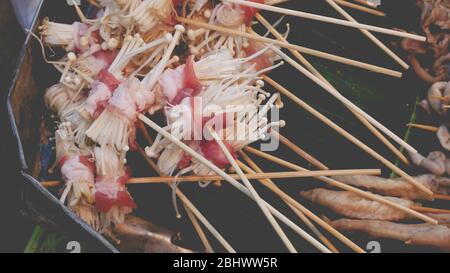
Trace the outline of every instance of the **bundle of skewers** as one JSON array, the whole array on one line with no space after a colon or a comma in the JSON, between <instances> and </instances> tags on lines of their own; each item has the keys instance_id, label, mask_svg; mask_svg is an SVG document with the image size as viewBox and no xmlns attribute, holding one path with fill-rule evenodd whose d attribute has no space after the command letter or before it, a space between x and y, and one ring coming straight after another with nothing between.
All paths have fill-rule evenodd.
<instances>
[{"instance_id":1,"label":"bundle of skewers","mask_svg":"<svg viewBox=\"0 0 450 273\"><path fill-rule=\"evenodd\" d=\"M84 221L119 245L115 232L123 229L137 205L127 188L129 184L166 183L171 189L175 217L181 217L179 202L183 205L206 251L214 251L204 232L205 227L227 252L236 252L231 245L180 189L179 183L196 182L200 188L214 186L219 181L225 181L254 201L288 251L295 252L302 247L293 244L279 224L284 224L321 252L335 252L339 251L320 230L325 230L355 252L365 252L356 244L338 230L360 230L375 236L394 238L410 243L429 245L445 249L450 249L450 231L447 227L449 215L436 209L424 207L415 200L449 199L450 183L441 174L413 177L303 101L298 96L267 75L287 63L339 100L383 143L404 162L409 161L390 141L397 143L414 157L421 156L414 148L344 96L319 73L303 54L314 56L390 76L401 77L401 72L293 44L288 42L289 30L281 33L261 15L262 10L279 14L304 18L358 29L404 69L409 66L372 33L381 33L420 42L427 38L415 34L359 23L340 6L359 7L360 11L375 8L344 1L324 0L345 19L338 19L275 6L282 1L244 0L209 1L205 0L174 1L166 0L92 0L96 10L87 16L78 5L72 5L80 20L71 24L62 24L45 19L39 29L39 39L43 48L62 48L65 53L56 60L45 60L61 73L59 81L45 91L45 104L57 116L55 168L59 169L62 180L42 182L45 187L60 186L61 190L60 200ZM380 169L360 169L332 170L303 150L279 131L287 122L269 117L283 107L283 98L288 98L380 162L400 177L394 180L380 178ZM318 203L352 220L328 221L316 215L274 183L275 179L313 177L340 191L320 188L300 193L302 197ZM315 166L319 170L308 170L255 147L269 139L275 139ZM250 180L258 181L282 199L309 229L310 234L260 196ZM133 177L133 164L128 164L128 156L136 151L160 177ZM288 172L264 172L248 154L289 168ZM267 34L261 35L251 28L257 22L267 29ZM418 224L392 223L406 219L426 222ZM136 135L142 135L147 142L146 148L138 144ZM267 85L279 93L269 93ZM157 133L153 138L148 130Z\"/></svg>"}]
</instances>

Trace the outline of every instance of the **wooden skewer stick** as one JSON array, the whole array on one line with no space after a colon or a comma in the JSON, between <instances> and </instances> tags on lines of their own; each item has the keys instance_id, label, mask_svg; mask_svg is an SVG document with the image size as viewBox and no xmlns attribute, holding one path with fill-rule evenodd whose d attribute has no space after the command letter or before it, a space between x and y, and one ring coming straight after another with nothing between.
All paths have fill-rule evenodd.
<instances>
[{"instance_id":1,"label":"wooden skewer stick","mask_svg":"<svg viewBox=\"0 0 450 273\"><path fill-rule=\"evenodd\" d=\"M400 78L403 73L396 71L354 60L331 54L308 48L264 37L232 29L229 29L221 26L210 24L187 18L177 17L177 20L182 23L191 25L231 35L244 37L250 39L264 43L271 44L290 49L293 49L306 54L341 63L365 69L371 71L391 76Z\"/></svg>"},{"instance_id":2,"label":"wooden skewer stick","mask_svg":"<svg viewBox=\"0 0 450 273\"><path fill-rule=\"evenodd\" d=\"M345 184L334 179L327 177L318 177L319 180L328 184L335 187L348 191L370 200L376 201L389 206L400 210L414 217L433 224L437 224L437 221L427 216L413 210L409 208L398 204L384 198L382 196L376 195L370 192L361 190L352 186ZM284 166L293 170L307 170L304 168L274 156L247 146L243 149L253 154L278 164Z\"/></svg>"},{"instance_id":3,"label":"wooden skewer stick","mask_svg":"<svg viewBox=\"0 0 450 273\"><path fill-rule=\"evenodd\" d=\"M262 10L265 10L283 14L293 16L320 21L324 22L331 23L354 28L363 29L386 34L410 39L424 42L426 41L426 37L414 34L403 32L385 28L364 24L356 23L334 18L298 11L262 4L250 1L236 0L225 0L228 2L250 7Z\"/></svg>"},{"instance_id":4,"label":"wooden skewer stick","mask_svg":"<svg viewBox=\"0 0 450 273\"><path fill-rule=\"evenodd\" d=\"M76 12L82 22L85 23L88 21L84 14L81 10L79 6L74 2L76 1L72 1L72 5L73 5Z\"/></svg>"},{"instance_id":5,"label":"wooden skewer stick","mask_svg":"<svg viewBox=\"0 0 450 273\"><path fill-rule=\"evenodd\" d=\"M396 54L384 44L370 32L369 31L364 29L360 29L361 32L370 40L380 48L388 55L393 59L405 69L409 69L409 65L404 61ZM326 2L345 18L349 21L353 22L357 22L356 20L343 9L335 3L339 3L343 2L349 4L353 4L348 2L337 0L326 0Z\"/></svg>"},{"instance_id":6,"label":"wooden skewer stick","mask_svg":"<svg viewBox=\"0 0 450 273\"><path fill-rule=\"evenodd\" d=\"M272 172L248 175L246 179L276 179L299 178L311 177L326 176L360 175L381 175L381 169L349 169L347 170L329 170L293 172ZM224 180L224 178L218 175L207 175L203 176L195 175L190 176L180 176L176 177L172 176L150 177L134 177L129 179L125 184L148 184L177 182L190 182L195 183L205 181L213 181ZM58 185L59 181L48 181L40 183L45 187ZM238 180L242 178L237 174L228 174L234 179Z\"/></svg>"},{"instance_id":7,"label":"wooden skewer stick","mask_svg":"<svg viewBox=\"0 0 450 273\"><path fill-rule=\"evenodd\" d=\"M450 214L450 210L444 209L434 208L418 206L412 206L411 208L416 211L426 213L444 214Z\"/></svg>"},{"instance_id":8,"label":"wooden skewer stick","mask_svg":"<svg viewBox=\"0 0 450 273\"><path fill-rule=\"evenodd\" d=\"M334 228L329 225L329 224L313 213L290 196L284 192L278 187L273 183L269 183L265 180L260 180L260 182L282 198L284 200L291 204L294 207L306 215L335 237L353 250L358 253L363 253L366 252ZM247 162L253 162L245 153L240 153ZM250 165L255 167L255 165L251 164Z\"/></svg>"},{"instance_id":9,"label":"wooden skewer stick","mask_svg":"<svg viewBox=\"0 0 450 273\"><path fill-rule=\"evenodd\" d=\"M347 107L377 138L382 142L403 162L407 165L409 165L408 159L404 156L400 150L399 150L387 140L385 136L378 131L374 126L363 117L353 110ZM290 49L288 50L311 72L317 77L334 89L338 92L320 73L306 58L302 56L300 52ZM260 14L256 14L256 17L278 40L285 41L287 40Z\"/></svg>"},{"instance_id":10,"label":"wooden skewer stick","mask_svg":"<svg viewBox=\"0 0 450 273\"><path fill-rule=\"evenodd\" d=\"M338 4L349 8L357 10L373 15L383 17L387 16L386 15L384 12L371 8L363 6L357 4L342 0L332 0L334 1Z\"/></svg>"},{"instance_id":11,"label":"wooden skewer stick","mask_svg":"<svg viewBox=\"0 0 450 273\"><path fill-rule=\"evenodd\" d=\"M187 207L185 203L182 203L190 220L191 221L194 228L203 244L207 253L214 253L214 251L206 236L206 235L198 222L197 218L193 214L191 210Z\"/></svg>"},{"instance_id":12,"label":"wooden skewer stick","mask_svg":"<svg viewBox=\"0 0 450 273\"><path fill-rule=\"evenodd\" d=\"M372 3L367 2L369 1L363 0L353 0L353 1L364 5L372 8L377 8L377 5L376 5Z\"/></svg>"},{"instance_id":13,"label":"wooden skewer stick","mask_svg":"<svg viewBox=\"0 0 450 273\"><path fill-rule=\"evenodd\" d=\"M450 196L441 194L435 194L432 196L436 199L445 200L449 200L450 202Z\"/></svg>"},{"instance_id":14,"label":"wooden skewer stick","mask_svg":"<svg viewBox=\"0 0 450 273\"><path fill-rule=\"evenodd\" d=\"M356 145L389 168L410 183L415 186L422 191L432 196L433 192L432 191L416 181L410 176L398 167L386 159L382 156L349 133L340 127L332 121L313 108L296 96L291 92L267 76L263 75L264 80L270 84L281 93L288 97L301 107L335 130Z\"/></svg>"},{"instance_id":15,"label":"wooden skewer stick","mask_svg":"<svg viewBox=\"0 0 450 273\"><path fill-rule=\"evenodd\" d=\"M181 141L175 138L168 132L159 126L151 120L145 116L140 113L137 117L150 127L159 133L195 159L203 164L211 170L222 177L233 186L251 198L253 197L246 187L231 177L222 170L198 153L190 147ZM263 200L263 202L268 208L273 215L292 229L303 238L314 246L321 251L325 253L330 253L331 251L302 229L293 222L288 218L276 209L265 201Z\"/></svg>"},{"instance_id":16,"label":"wooden skewer stick","mask_svg":"<svg viewBox=\"0 0 450 273\"><path fill-rule=\"evenodd\" d=\"M283 200L291 209L308 227L312 231L334 254L339 252L335 246L325 237L305 215L302 211L295 206L291 204L288 200L280 196ZM239 166L249 174L259 173L263 173L262 169L259 168L254 161L250 159L243 151L239 151L239 153L246 162L250 167L246 165L239 161L238 162ZM272 180L268 179L261 179L260 182L264 185L270 189L279 189L273 182ZM353 246L356 244L350 243L349 246ZM357 250L361 249L358 246Z\"/></svg>"},{"instance_id":17,"label":"wooden skewer stick","mask_svg":"<svg viewBox=\"0 0 450 273\"><path fill-rule=\"evenodd\" d=\"M197 217L210 232L229 253L237 253L233 248L217 230L210 223L196 207L192 203L182 191L178 187L176 190L176 194L180 199L185 206ZM163 175L162 174L155 162L152 159L148 158L143 148L138 145L138 150L141 155L150 167L156 171L159 175ZM210 244L206 237L203 237L200 233L199 236L206 248ZM193 224L195 226L194 221ZM206 241L202 240L206 239Z\"/></svg>"},{"instance_id":18,"label":"wooden skewer stick","mask_svg":"<svg viewBox=\"0 0 450 273\"><path fill-rule=\"evenodd\" d=\"M194 228L203 244L207 253L215 253L208 239L205 234L196 217L186 202L182 201L182 203ZM156 163L151 159L147 156L143 148L138 144L138 150L140 154L151 168L159 174L157 175L163 176L162 172L159 169ZM142 121L138 120L138 124L139 128L143 135L149 145L153 145L153 140L148 133L148 132ZM227 249L231 251L232 247L227 243L223 237L219 234L218 238L224 239L222 245ZM176 192L177 196L183 195L184 199L188 198L177 188ZM188 200L189 204L191 202Z\"/></svg>"},{"instance_id":19,"label":"wooden skewer stick","mask_svg":"<svg viewBox=\"0 0 450 273\"><path fill-rule=\"evenodd\" d=\"M269 0L264 3L267 5L276 5L290 1L288 0Z\"/></svg>"},{"instance_id":20,"label":"wooden skewer stick","mask_svg":"<svg viewBox=\"0 0 450 273\"><path fill-rule=\"evenodd\" d=\"M138 120L137 125L139 129L144 137L144 138L148 144L148 145L152 145L150 144L153 143L154 140L153 139L148 132L146 127L145 126L142 121Z\"/></svg>"},{"instance_id":21,"label":"wooden skewer stick","mask_svg":"<svg viewBox=\"0 0 450 273\"><path fill-rule=\"evenodd\" d=\"M301 157L303 158L313 165L322 170L328 170L328 167L305 151L296 145L288 139L275 130L271 130L271 135L280 140L283 144Z\"/></svg>"},{"instance_id":22,"label":"wooden skewer stick","mask_svg":"<svg viewBox=\"0 0 450 273\"><path fill-rule=\"evenodd\" d=\"M437 132L439 128L434 126L421 124L410 123L406 125L409 127L411 127L420 129L425 130L431 132Z\"/></svg>"},{"instance_id":23,"label":"wooden skewer stick","mask_svg":"<svg viewBox=\"0 0 450 273\"><path fill-rule=\"evenodd\" d=\"M215 131L215 130L208 126L207 128L210 134L211 134L230 164L234 169L241 179L243 183L250 193L252 197L260 208L263 213L272 226L275 231L281 239L287 248L291 253L297 253L297 251L287 236L273 216L266 205L261 198L239 166L226 146Z\"/></svg>"},{"instance_id":24,"label":"wooden skewer stick","mask_svg":"<svg viewBox=\"0 0 450 273\"><path fill-rule=\"evenodd\" d=\"M346 106L366 119L373 125L387 135L393 140L399 144L407 150L413 153L417 153L417 150L403 140L379 122L341 94L338 91L322 81L298 63L288 56L278 48L272 47L273 51L287 62L289 63L300 72L313 81L332 95Z\"/></svg>"}]
</instances>

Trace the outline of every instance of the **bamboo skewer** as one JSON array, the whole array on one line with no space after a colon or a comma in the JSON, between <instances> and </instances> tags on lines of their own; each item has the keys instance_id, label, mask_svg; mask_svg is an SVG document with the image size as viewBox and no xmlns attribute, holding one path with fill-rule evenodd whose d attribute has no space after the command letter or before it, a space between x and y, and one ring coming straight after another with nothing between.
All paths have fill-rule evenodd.
<instances>
[{"instance_id":1,"label":"bamboo skewer","mask_svg":"<svg viewBox=\"0 0 450 273\"><path fill-rule=\"evenodd\" d=\"M297 209L297 207L293 206L289 201L282 197L283 200L290 208L308 227L333 253L339 253L336 247L326 238L304 214L301 210ZM249 174L261 173L265 173L256 164L256 163L251 160L243 151L239 151L239 153L246 162L250 167L246 165L239 161L238 162L239 166ZM268 184L267 186L273 187L277 187L272 180L268 179L261 179L260 182L264 185Z\"/></svg>"},{"instance_id":2,"label":"bamboo skewer","mask_svg":"<svg viewBox=\"0 0 450 273\"><path fill-rule=\"evenodd\" d=\"M370 200L376 201L389 206L400 210L414 217L433 224L437 224L437 221L427 216L415 211L411 209L390 201L386 199L381 196L373 194L370 192L361 190L352 186L343 183L331 178L323 176L318 178L319 180L328 184L335 187L348 191ZM304 168L274 156L247 146L243 149L255 155L260 157L291 169L300 171L303 170L307 170Z\"/></svg>"},{"instance_id":3,"label":"bamboo skewer","mask_svg":"<svg viewBox=\"0 0 450 273\"><path fill-rule=\"evenodd\" d=\"M270 84L281 93L285 95L291 99L297 104L326 124L345 137L353 143L369 154L373 157L381 162L390 169L396 173L410 183L431 196L433 194L432 191L416 181L410 176L402 170L369 147L349 133L343 129L326 117L303 101L288 90L268 77L264 75L264 80Z\"/></svg>"},{"instance_id":4,"label":"bamboo skewer","mask_svg":"<svg viewBox=\"0 0 450 273\"><path fill-rule=\"evenodd\" d=\"M290 1L288 0L269 0L264 3L267 5L276 5Z\"/></svg>"},{"instance_id":5,"label":"bamboo skewer","mask_svg":"<svg viewBox=\"0 0 450 273\"><path fill-rule=\"evenodd\" d=\"M450 214L450 210L444 209L434 208L418 206L412 206L411 208L416 211L426 213L443 214Z\"/></svg>"},{"instance_id":6,"label":"bamboo skewer","mask_svg":"<svg viewBox=\"0 0 450 273\"><path fill-rule=\"evenodd\" d=\"M271 130L271 135L278 139L286 146L301 157L303 158L313 165L322 170L328 170L328 168L321 162L299 147L293 143L288 139L275 130Z\"/></svg>"},{"instance_id":7,"label":"bamboo skewer","mask_svg":"<svg viewBox=\"0 0 450 273\"><path fill-rule=\"evenodd\" d=\"M441 194L435 194L432 196L436 199L445 200L449 200L450 202L450 196Z\"/></svg>"},{"instance_id":8,"label":"bamboo skewer","mask_svg":"<svg viewBox=\"0 0 450 273\"><path fill-rule=\"evenodd\" d=\"M409 127L411 127L420 129L431 132L437 132L439 128L434 126L421 124L410 123L406 125Z\"/></svg>"},{"instance_id":9,"label":"bamboo skewer","mask_svg":"<svg viewBox=\"0 0 450 273\"><path fill-rule=\"evenodd\" d=\"M182 203L191 222L194 228L205 248L205 251L208 253L214 253L214 251L203 230L198 222L197 218L193 215L192 211L188 208L184 202Z\"/></svg>"},{"instance_id":10,"label":"bamboo skewer","mask_svg":"<svg viewBox=\"0 0 450 273\"><path fill-rule=\"evenodd\" d=\"M260 180L261 183L268 188L278 195L286 202L287 202L297 209L302 213L306 215L335 237L353 250L358 253L364 253L365 251L358 246L353 242L336 230L323 220L317 216L290 196L284 192L272 182L267 180ZM256 165L246 154L241 152L240 154L253 168L258 169Z\"/></svg>"},{"instance_id":11,"label":"bamboo skewer","mask_svg":"<svg viewBox=\"0 0 450 273\"><path fill-rule=\"evenodd\" d=\"M364 29L360 29L361 32L370 40L380 48L388 55L393 59L405 69L409 69L409 65L384 44L370 32L369 31ZM356 20L343 9L336 4L336 3L340 3L342 2L348 4L353 4L351 3L339 0L326 0L326 2L345 18L349 21L353 22L357 22Z\"/></svg>"},{"instance_id":12,"label":"bamboo skewer","mask_svg":"<svg viewBox=\"0 0 450 273\"><path fill-rule=\"evenodd\" d=\"M381 169L360 169L338 170L332 170L326 169L328 170L293 172L272 172L248 175L246 179L276 179L299 178L311 177L326 176L356 175L381 175ZM172 176L150 177L134 177L129 179L125 184L150 184L161 183L182 182L191 182L220 181L225 179L219 175L207 175L203 176L195 175L191 176L180 176L176 177ZM61 182L56 181L48 181L40 183L45 187L56 186ZM237 174L230 174L228 175L234 179L239 180L241 177Z\"/></svg>"},{"instance_id":13,"label":"bamboo skewer","mask_svg":"<svg viewBox=\"0 0 450 273\"><path fill-rule=\"evenodd\" d=\"M210 232L229 253L237 253L233 248L217 230L210 223L202 214L192 203L179 188L176 188L176 194L180 199L185 206L197 217ZM145 160L149 166L153 169L160 175L162 174L159 169L155 162L151 159L147 157L143 148L138 145L138 150L141 155ZM204 237L199 234L200 240ZM210 245L208 241L203 243Z\"/></svg>"},{"instance_id":14,"label":"bamboo skewer","mask_svg":"<svg viewBox=\"0 0 450 273\"><path fill-rule=\"evenodd\" d=\"M175 138L168 132L149 119L145 116L139 113L138 117L139 119L176 145L190 155L195 159L203 164L211 170L222 177L233 186L251 198L252 197L250 193L247 188L231 177L215 165L206 159L201 155L187 145L181 141ZM273 215L284 223L298 234L303 238L314 246L321 251L326 253L330 253L330 250L324 246L314 238L299 227L288 218L277 210L272 206L263 200L263 202L268 208Z\"/></svg>"},{"instance_id":15,"label":"bamboo skewer","mask_svg":"<svg viewBox=\"0 0 450 273\"><path fill-rule=\"evenodd\" d=\"M232 247L222 236L209 222L197 209L189 200L178 188L176 193L177 195L180 199L196 216L207 228L216 238L224 247L229 253L236 253L236 252Z\"/></svg>"},{"instance_id":16,"label":"bamboo skewer","mask_svg":"<svg viewBox=\"0 0 450 273\"><path fill-rule=\"evenodd\" d=\"M148 144L149 146L154 141L148 132L145 126L142 121L138 120L137 125L141 132L144 138Z\"/></svg>"},{"instance_id":17,"label":"bamboo skewer","mask_svg":"<svg viewBox=\"0 0 450 273\"><path fill-rule=\"evenodd\" d=\"M368 7L374 8L376 9L377 7L378 6L372 3L370 3L365 0L352 0L355 2L359 3Z\"/></svg>"},{"instance_id":18,"label":"bamboo skewer","mask_svg":"<svg viewBox=\"0 0 450 273\"><path fill-rule=\"evenodd\" d=\"M385 136L380 133L374 126L363 117L353 110L351 108L347 107L376 137L386 145L388 149L392 151L399 159L407 165L409 164L408 159L404 156L400 150L399 150L387 140ZM334 89L338 92L320 73L312 64L297 51L290 49L288 50L311 72L317 77ZM277 39L283 41L287 41L261 14L256 14L257 20L263 24Z\"/></svg>"},{"instance_id":19,"label":"bamboo skewer","mask_svg":"<svg viewBox=\"0 0 450 273\"><path fill-rule=\"evenodd\" d=\"M277 48L272 47L273 51L287 62L289 63L300 72L313 81L332 95L346 106L360 115L369 121L369 122L407 150L413 153L417 153L417 150L403 140L371 116L365 112L341 94L338 91L322 81L287 55Z\"/></svg>"},{"instance_id":20,"label":"bamboo skewer","mask_svg":"<svg viewBox=\"0 0 450 273\"><path fill-rule=\"evenodd\" d=\"M292 253L297 253L297 251L274 217L269 210L267 206L263 201L248 179L239 166L228 149L215 131L210 126L207 129L221 149L230 164L235 170L241 179L243 183L250 193L252 197L260 208L263 213L272 226L272 227L281 239L288 250Z\"/></svg>"},{"instance_id":21,"label":"bamboo skewer","mask_svg":"<svg viewBox=\"0 0 450 273\"><path fill-rule=\"evenodd\" d=\"M262 4L250 1L236 0L225 0L228 2L250 7L262 10L265 10L282 14L308 19L330 23L344 26L373 31L395 36L401 37L424 42L426 41L426 37L414 34L403 32L385 28L364 24L356 23L334 18L298 11Z\"/></svg>"},{"instance_id":22,"label":"bamboo skewer","mask_svg":"<svg viewBox=\"0 0 450 273\"><path fill-rule=\"evenodd\" d=\"M340 5L363 12L373 15L383 17L387 16L386 15L384 12L371 8L346 1L342 0L332 0L335 2Z\"/></svg>"},{"instance_id":23,"label":"bamboo skewer","mask_svg":"<svg viewBox=\"0 0 450 273\"><path fill-rule=\"evenodd\" d=\"M396 71L354 60L331 54L308 48L292 44L287 42L283 42L268 38L232 29L230 29L220 26L206 23L187 18L177 17L177 20L182 23L220 32L231 35L244 37L250 39L264 43L271 44L279 46L290 49L293 49L306 54L318 57L337 62L361 68L371 71L391 76L400 78L403 73Z\"/></svg>"}]
</instances>

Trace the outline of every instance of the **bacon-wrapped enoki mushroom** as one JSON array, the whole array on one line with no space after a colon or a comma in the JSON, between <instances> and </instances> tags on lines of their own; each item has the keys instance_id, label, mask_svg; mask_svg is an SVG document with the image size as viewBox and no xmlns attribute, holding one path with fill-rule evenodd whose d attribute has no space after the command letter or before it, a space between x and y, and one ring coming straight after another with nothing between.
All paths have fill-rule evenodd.
<instances>
[{"instance_id":1,"label":"bacon-wrapped enoki mushroom","mask_svg":"<svg viewBox=\"0 0 450 273\"><path fill-rule=\"evenodd\" d=\"M130 175L129 169L125 165L125 153L117 153L114 148L107 146L95 147L94 152L96 163L97 177L96 177L94 194L96 207L100 214L100 230L104 232L113 224L124 223L125 215L131 212L136 206L136 205L126 188L125 183L129 179Z\"/></svg>"},{"instance_id":2,"label":"bacon-wrapped enoki mushroom","mask_svg":"<svg viewBox=\"0 0 450 273\"><path fill-rule=\"evenodd\" d=\"M168 41L168 36L144 45L142 38L138 34L134 37L129 37L125 38L125 43L114 61L108 69L100 71L98 78L92 85L92 89L81 111L84 117L89 120L95 119L102 113L113 93L117 88L124 77L124 72L123 71L133 57L149 48L158 47L167 43Z\"/></svg>"},{"instance_id":3,"label":"bacon-wrapped enoki mushroom","mask_svg":"<svg viewBox=\"0 0 450 273\"><path fill-rule=\"evenodd\" d=\"M142 33L153 32L158 32L162 28L167 30L167 25L173 24L172 20L174 15L174 10L173 1L163 0L142 0L142 2L133 10L127 15L124 17L130 19L133 24L136 24L137 29Z\"/></svg>"},{"instance_id":4,"label":"bacon-wrapped enoki mushroom","mask_svg":"<svg viewBox=\"0 0 450 273\"><path fill-rule=\"evenodd\" d=\"M360 175L353 175L351 176L336 176L335 179L346 184L354 186L387 196L392 196L410 200L430 200L432 197L420 191L402 178L388 179L376 176ZM427 174L414 177L414 179L437 194L447 194L450 192L448 179L437 177L434 175Z\"/></svg>"},{"instance_id":5,"label":"bacon-wrapped enoki mushroom","mask_svg":"<svg viewBox=\"0 0 450 273\"><path fill-rule=\"evenodd\" d=\"M221 168L226 168L229 162L216 142L204 134L204 127L209 126L214 127L230 150L234 154L243 147L264 137L271 127L283 125L284 121L269 123L264 115L272 108L278 94L273 95L265 105L259 109L260 105L265 98L267 93L260 89L260 86L252 86L248 83L254 79L250 78L239 84L212 84L201 95L194 97L186 97L178 105L166 108L166 113L169 124L166 128L175 137L189 143L191 147ZM160 151L163 151L158 159L158 165L161 171L166 174L171 174L178 168L182 169L182 173L191 171L200 175L212 174L209 168L198 162L194 161L180 149L158 135L152 147L145 148L147 155L155 158Z\"/></svg>"},{"instance_id":6,"label":"bacon-wrapped enoki mushroom","mask_svg":"<svg viewBox=\"0 0 450 273\"><path fill-rule=\"evenodd\" d=\"M94 202L95 201L93 192L94 188L94 182L95 168L90 150L82 150L76 146L73 132L69 124L63 122L59 127L55 134L56 144L56 159L60 168L62 176L65 182L65 187L60 199L62 203L67 202L67 206L82 219L94 228L99 229L99 221L97 211Z\"/></svg>"},{"instance_id":7,"label":"bacon-wrapped enoki mushroom","mask_svg":"<svg viewBox=\"0 0 450 273\"><path fill-rule=\"evenodd\" d=\"M117 55L117 51L113 50L101 50L97 47L92 47L91 49L77 56L74 52L70 52L63 58L60 61L53 64L55 68L61 72L60 82L73 89L82 89L91 84L97 78L100 71L105 70L112 64Z\"/></svg>"},{"instance_id":8,"label":"bacon-wrapped enoki mushroom","mask_svg":"<svg viewBox=\"0 0 450 273\"><path fill-rule=\"evenodd\" d=\"M87 50L91 47L101 45L104 40L99 35L99 31L97 27L87 24L79 22L75 22L71 24L67 24L52 22L47 18L45 18L42 24L39 28L44 44L51 46L57 46L65 48L67 52L71 51L82 52Z\"/></svg>"},{"instance_id":9,"label":"bacon-wrapped enoki mushroom","mask_svg":"<svg viewBox=\"0 0 450 273\"><path fill-rule=\"evenodd\" d=\"M234 58L227 48L205 54L201 60L194 62L192 57L188 58L185 64L173 69L169 69L164 72L156 88L157 100L161 105L167 105L166 114L169 124L166 129L171 131L172 135L181 140L187 140L193 148L205 155L210 154L209 158L219 166L227 166L228 162L221 151L208 152L214 150L220 150L217 144L213 141L203 141L203 134L202 129L207 122L213 125L217 121L225 121L225 126L251 128L255 131L262 130L261 135L268 130L267 124L258 122L265 121L264 117L255 124L255 119L240 120L235 122L234 117L226 118L228 114L243 112L250 106L257 110L267 93L260 89L264 83L257 80L260 74L275 67L279 64L257 71L254 60L265 54L268 48L262 49L245 58ZM186 169L191 163L189 158L183 156L183 152L158 135L154 145L146 149L148 156L155 157L164 149L158 161L162 172L170 174L179 166L185 170L183 172L194 170L199 174L211 173L201 164L193 164L191 169ZM239 141L230 136L235 145L229 145L232 151L243 147ZM276 95L267 104L259 114L264 115L268 109L273 106ZM240 135L238 136L248 141L250 138ZM256 138L246 144L260 139ZM233 109L225 109L229 105ZM218 131L225 127L217 127ZM257 87L253 85L256 81ZM212 156L218 157L214 160Z\"/></svg>"},{"instance_id":10,"label":"bacon-wrapped enoki mushroom","mask_svg":"<svg viewBox=\"0 0 450 273\"><path fill-rule=\"evenodd\" d=\"M344 191L335 191L319 188L307 191L300 192L301 196L313 202L316 202L332 210L337 213L351 218L394 221L408 219L410 215L401 211L375 201L369 200L361 197L353 193ZM417 205L412 201L394 197L383 197L400 205L407 207L411 207Z\"/></svg>"},{"instance_id":11,"label":"bacon-wrapped enoki mushroom","mask_svg":"<svg viewBox=\"0 0 450 273\"><path fill-rule=\"evenodd\" d=\"M388 238L403 241L409 245L432 246L446 251L450 251L450 229L444 225L424 224L400 224L387 221L373 220L361 220L341 219L336 221L332 221L330 224L339 230L346 231L358 231L366 233L374 237Z\"/></svg>"},{"instance_id":12,"label":"bacon-wrapped enoki mushroom","mask_svg":"<svg viewBox=\"0 0 450 273\"><path fill-rule=\"evenodd\" d=\"M155 102L155 96L152 90L163 70L170 61L170 57L184 30L183 26L177 24L175 33L163 57L156 67L141 81L133 76L127 78L123 83L119 85L113 96L108 100L106 109L100 115L86 132L87 136L102 146L109 145L117 149L117 151L126 151L130 148L134 148L135 129L135 125L137 114L147 111Z\"/></svg>"},{"instance_id":13,"label":"bacon-wrapped enoki mushroom","mask_svg":"<svg viewBox=\"0 0 450 273\"><path fill-rule=\"evenodd\" d=\"M108 0L99 2L104 8L99 14L99 18L90 22L99 28L100 36L106 41L131 34L138 34L143 38L145 42L151 42L162 38L168 33L174 31L174 20L173 22L174 13L172 1L168 1L154 0L150 1L144 0ZM136 70L141 70L147 73L156 63L149 60L156 57L157 62L161 56L160 48L154 48L146 51L146 53L131 60L130 69Z\"/></svg>"},{"instance_id":14,"label":"bacon-wrapped enoki mushroom","mask_svg":"<svg viewBox=\"0 0 450 273\"><path fill-rule=\"evenodd\" d=\"M90 123L80 115L79 110L80 107L84 102L86 98L79 92L71 89L64 85L59 83L50 87L46 90L44 98L47 108L57 113L59 120L66 123L70 125L75 135L75 141L79 146L84 146L85 142L85 131L90 127Z\"/></svg>"},{"instance_id":15,"label":"bacon-wrapped enoki mushroom","mask_svg":"<svg viewBox=\"0 0 450 273\"><path fill-rule=\"evenodd\" d=\"M259 75L282 64L283 63L274 64L272 63L268 66L263 67L258 65L259 59L264 58L269 48L265 47L244 58L233 58L232 54L228 49L224 48L214 51L209 52L202 57L199 61L194 61L193 56L191 56L187 59L185 64L181 65L174 69L167 69L161 76L155 88L156 103L150 109L151 114L166 105L173 106L179 104L184 98L198 95L203 87L216 84L226 80L237 81L241 79L251 79L256 80ZM268 65L269 61L264 62Z\"/></svg>"},{"instance_id":16,"label":"bacon-wrapped enoki mushroom","mask_svg":"<svg viewBox=\"0 0 450 273\"><path fill-rule=\"evenodd\" d=\"M210 10L206 4L204 9L193 6L197 10L203 10L200 14L196 11L190 15L197 20L208 21L208 23L240 31L245 33L247 27L251 22L257 11L256 9L231 3L224 2L220 2ZM230 35L219 32L198 28L196 29L189 29L187 32L189 47L191 53L197 56L209 51L220 49L221 47L225 47L233 53L233 56L240 57L244 57L244 48L249 47L249 42L247 38ZM263 0L249 0L254 2L263 3Z\"/></svg>"}]
</instances>

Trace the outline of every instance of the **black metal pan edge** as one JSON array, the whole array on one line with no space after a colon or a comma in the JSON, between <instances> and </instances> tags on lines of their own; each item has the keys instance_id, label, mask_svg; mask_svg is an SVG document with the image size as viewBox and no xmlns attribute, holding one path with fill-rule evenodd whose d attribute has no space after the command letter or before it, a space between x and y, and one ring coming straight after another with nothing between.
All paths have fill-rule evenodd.
<instances>
[{"instance_id":1,"label":"black metal pan edge","mask_svg":"<svg viewBox=\"0 0 450 273\"><path fill-rule=\"evenodd\" d=\"M94 230L87 224L78 217L65 206L59 202L57 198L43 187L37 180L26 172L28 168L26 161L24 152L12 107L11 102L11 96L14 91L23 63L30 41L34 37L29 33L28 33L19 55L17 59L17 63L14 70L14 73L11 84L8 90L6 101L7 114L12 132L15 139L21 167L21 176L36 190L44 197L53 204L55 209L59 214L67 216L72 221L80 227L81 227L86 235L97 242L100 248L112 253L120 253L109 241L107 241L104 237ZM30 31L35 29L42 12L46 0L42 0L38 7L38 11L35 16Z\"/></svg>"}]
</instances>

